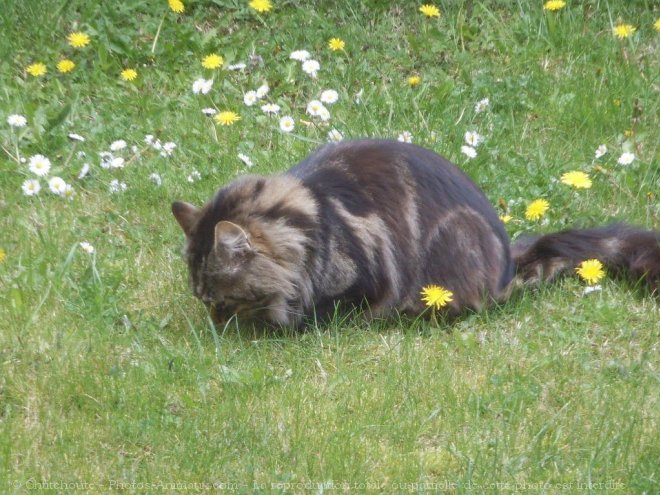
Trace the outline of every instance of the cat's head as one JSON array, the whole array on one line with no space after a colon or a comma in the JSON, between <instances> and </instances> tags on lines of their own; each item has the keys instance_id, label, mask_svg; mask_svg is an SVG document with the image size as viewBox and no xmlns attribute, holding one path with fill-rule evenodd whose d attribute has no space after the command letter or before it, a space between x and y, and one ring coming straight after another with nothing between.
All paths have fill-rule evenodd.
<instances>
[{"instance_id":1,"label":"cat's head","mask_svg":"<svg viewBox=\"0 0 660 495\"><path fill-rule=\"evenodd\" d=\"M282 325L286 325L296 320L295 309L298 296L296 265L284 259L290 255L283 255L282 242L278 243L271 225L265 225L258 222L218 220L215 212L208 206L202 209L183 202L174 202L172 206L172 212L186 236L185 256L189 266L189 282L194 295L211 308L216 321L225 321L235 314L239 319L259 320Z\"/></svg>"}]
</instances>

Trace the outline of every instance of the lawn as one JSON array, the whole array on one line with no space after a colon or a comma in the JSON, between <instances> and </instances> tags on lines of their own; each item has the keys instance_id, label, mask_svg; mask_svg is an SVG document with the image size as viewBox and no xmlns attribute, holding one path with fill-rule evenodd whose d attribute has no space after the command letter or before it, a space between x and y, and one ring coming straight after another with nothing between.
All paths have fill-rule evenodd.
<instances>
[{"instance_id":1,"label":"lawn","mask_svg":"<svg viewBox=\"0 0 660 495\"><path fill-rule=\"evenodd\" d=\"M659 302L628 281L606 276L595 289L577 276L518 294L505 304L452 322L402 319L368 322L358 317L339 317L303 331L261 331L234 324L217 328L188 288L182 233L169 210L174 199L201 205L222 185L243 174L271 174L284 170L327 141L368 137L410 140L450 158L479 184L505 220L511 237L621 221L660 230L659 73L660 10L654 1L570 0L554 11L538 0L438 2L420 12L421 2L272 0L272 9L252 8L247 0L147 1L5 0L0 17L0 463L0 493L202 491L285 493L363 492L404 493L660 493ZM574 170L588 174L590 187L577 188L561 178ZM550 208L532 220L527 207L542 198Z\"/></svg>"}]
</instances>

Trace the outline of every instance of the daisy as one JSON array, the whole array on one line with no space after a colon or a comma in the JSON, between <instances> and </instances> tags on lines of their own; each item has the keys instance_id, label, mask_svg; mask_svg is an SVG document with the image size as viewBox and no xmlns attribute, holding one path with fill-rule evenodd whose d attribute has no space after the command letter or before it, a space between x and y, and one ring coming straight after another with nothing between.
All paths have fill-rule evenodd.
<instances>
[{"instance_id":1,"label":"daisy","mask_svg":"<svg viewBox=\"0 0 660 495\"><path fill-rule=\"evenodd\" d=\"M276 104L270 103L261 106L261 110L265 113L270 114L275 114L279 113L280 109L280 106Z\"/></svg>"},{"instance_id":2,"label":"daisy","mask_svg":"<svg viewBox=\"0 0 660 495\"><path fill-rule=\"evenodd\" d=\"M251 106L255 104L258 99L258 97L256 91L251 90L244 94L243 101L246 106Z\"/></svg>"},{"instance_id":3,"label":"daisy","mask_svg":"<svg viewBox=\"0 0 660 495\"><path fill-rule=\"evenodd\" d=\"M120 76L124 81L134 81L137 77L138 76L137 71L131 68L128 68L121 71Z\"/></svg>"},{"instance_id":4,"label":"daisy","mask_svg":"<svg viewBox=\"0 0 660 495\"><path fill-rule=\"evenodd\" d=\"M440 15L440 11L435 5L429 4L425 4L419 7L419 12L430 18L433 17L439 17Z\"/></svg>"},{"instance_id":5,"label":"daisy","mask_svg":"<svg viewBox=\"0 0 660 495\"><path fill-rule=\"evenodd\" d=\"M628 152L624 152L619 158L617 161L618 164L623 165L629 165L635 160L635 156L634 153Z\"/></svg>"},{"instance_id":6,"label":"daisy","mask_svg":"<svg viewBox=\"0 0 660 495\"><path fill-rule=\"evenodd\" d=\"M317 73L320 69L320 65L318 61L310 59L305 61L304 60L302 67L303 71L309 75L313 78L317 78Z\"/></svg>"},{"instance_id":7,"label":"daisy","mask_svg":"<svg viewBox=\"0 0 660 495\"><path fill-rule=\"evenodd\" d=\"M264 97L268 93L270 89L267 83L263 83L256 91L256 95L259 99Z\"/></svg>"},{"instance_id":8,"label":"daisy","mask_svg":"<svg viewBox=\"0 0 660 495\"><path fill-rule=\"evenodd\" d=\"M580 277L588 283L592 285L600 281L605 275L605 271L602 264L599 260L595 259L590 259L582 262L576 269L576 271Z\"/></svg>"},{"instance_id":9,"label":"daisy","mask_svg":"<svg viewBox=\"0 0 660 495\"><path fill-rule=\"evenodd\" d=\"M73 141L81 142L85 142L85 138L82 136L78 134L74 133L69 133L68 136L69 139ZM84 156L84 151L83 153L82 151L83 155L78 155L80 158L80 156Z\"/></svg>"},{"instance_id":10,"label":"daisy","mask_svg":"<svg viewBox=\"0 0 660 495\"><path fill-rule=\"evenodd\" d=\"M118 168L124 168L125 164L125 162L124 158L120 157L114 157L109 163L109 168L117 169Z\"/></svg>"},{"instance_id":11,"label":"daisy","mask_svg":"<svg viewBox=\"0 0 660 495\"><path fill-rule=\"evenodd\" d=\"M471 146L466 145L462 145L464 146L461 146L461 152L469 158L467 159L472 159L476 158L477 154L476 149Z\"/></svg>"},{"instance_id":12,"label":"daisy","mask_svg":"<svg viewBox=\"0 0 660 495\"><path fill-rule=\"evenodd\" d=\"M307 50L297 50L291 53L289 58L295 60L302 62L306 61L306 60L310 59L311 55Z\"/></svg>"},{"instance_id":13,"label":"daisy","mask_svg":"<svg viewBox=\"0 0 660 495\"><path fill-rule=\"evenodd\" d=\"M89 242L85 241L81 241L80 243L79 241L79 246L87 253L92 255L95 251L95 249Z\"/></svg>"},{"instance_id":14,"label":"daisy","mask_svg":"<svg viewBox=\"0 0 660 495\"><path fill-rule=\"evenodd\" d=\"M544 216L545 212L548 210L550 205L548 201L544 199L537 199L528 205L525 213L525 217L529 220L537 220Z\"/></svg>"},{"instance_id":15,"label":"daisy","mask_svg":"<svg viewBox=\"0 0 660 495\"><path fill-rule=\"evenodd\" d=\"M224 62L224 58L214 53L208 55L203 58L202 62L202 66L207 69L216 69L220 67Z\"/></svg>"},{"instance_id":16,"label":"daisy","mask_svg":"<svg viewBox=\"0 0 660 495\"><path fill-rule=\"evenodd\" d=\"M30 65L26 68L26 72L34 77L38 77L43 75L47 73L47 69L46 65L40 62L38 62Z\"/></svg>"},{"instance_id":17,"label":"daisy","mask_svg":"<svg viewBox=\"0 0 660 495\"><path fill-rule=\"evenodd\" d=\"M201 94L205 95L211 90L213 83L213 79L207 80L203 78L199 78L194 81L192 86L192 90L194 94Z\"/></svg>"},{"instance_id":18,"label":"daisy","mask_svg":"<svg viewBox=\"0 0 660 495\"><path fill-rule=\"evenodd\" d=\"M83 32L72 32L67 36L67 40L70 46L77 48L82 48L86 46L90 43L90 39L89 35Z\"/></svg>"},{"instance_id":19,"label":"daisy","mask_svg":"<svg viewBox=\"0 0 660 495\"><path fill-rule=\"evenodd\" d=\"M477 146L483 141L483 137L480 135L475 131L467 131L464 136L465 142L469 145L473 147Z\"/></svg>"},{"instance_id":20,"label":"daisy","mask_svg":"<svg viewBox=\"0 0 660 495\"><path fill-rule=\"evenodd\" d=\"M212 116L216 114L217 112L217 110L213 108L207 107L208 108L204 108L201 110L204 115L208 116Z\"/></svg>"},{"instance_id":21,"label":"daisy","mask_svg":"<svg viewBox=\"0 0 660 495\"><path fill-rule=\"evenodd\" d=\"M154 141L154 136L150 134L146 134L148 135L145 135L144 142L149 145L152 145Z\"/></svg>"},{"instance_id":22,"label":"daisy","mask_svg":"<svg viewBox=\"0 0 660 495\"><path fill-rule=\"evenodd\" d=\"M272 10L272 3L268 0L251 0L248 5L257 12L262 13L268 12Z\"/></svg>"},{"instance_id":23,"label":"daisy","mask_svg":"<svg viewBox=\"0 0 660 495\"><path fill-rule=\"evenodd\" d=\"M321 93L320 100L322 102L328 104L332 104L338 101L338 96L339 96L337 91L330 89L329 90L325 90Z\"/></svg>"},{"instance_id":24,"label":"daisy","mask_svg":"<svg viewBox=\"0 0 660 495\"><path fill-rule=\"evenodd\" d=\"M334 129L332 129L332 130L328 132L328 141L331 142L337 143L343 140L343 136L338 130Z\"/></svg>"},{"instance_id":25,"label":"daisy","mask_svg":"<svg viewBox=\"0 0 660 495\"><path fill-rule=\"evenodd\" d=\"M118 151L126 148L127 144L125 140L120 139L115 141L111 143L110 148L111 151Z\"/></svg>"},{"instance_id":26,"label":"daisy","mask_svg":"<svg viewBox=\"0 0 660 495\"><path fill-rule=\"evenodd\" d=\"M39 181L36 179L28 179L23 182L22 186L23 195L29 196L33 196L38 194L41 188Z\"/></svg>"},{"instance_id":27,"label":"daisy","mask_svg":"<svg viewBox=\"0 0 660 495\"><path fill-rule=\"evenodd\" d=\"M633 25L627 24L619 24L613 28L613 33L617 38L622 39L632 36L636 29Z\"/></svg>"},{"instance_id":28,"label":"daisy","mask_svg":"<svg viewBox=\"0 0 660 495\"><path fill-rule=\"evenodd\" d=\"M161 186L162 182L161 176L157 173L154 172L149 175L149 180L153 182L156 186Z\"/></svg>"},{"instance_id":29,"label":"daisy","mask_svg":"<svg viewBox=\"0 0 660 495\"><path fill-rule=\"evenodd\" d=\"M412 143L413 137L410 131L405 131L400 134L399 135L397 139L398 141L408 143Z\"/></svg>"},{"instance_id":30,"label":"daisy","mask_svg":"<svg viewBox=\"0 0 660 495\"><path fill-rule=\"evenodd\" d=\"M50 170L51 166L50 160L41 154L33 155L29 160L29 170L36 175L41 177L47 175Z\"/></svg>"},{"instance_id":31,"label":"daisy","mask_svg":"<svg viewBox=\"0 0 660 495\"><path fill-rule=\"evenodd\" d=\"M76 66L74 62L68 59L63 59L58 62L56 66L57 70L61 73L67 73L73 70Z\"/></svg>"},{"instance_id":32,"label":"daisy","mask_svg":"<svg viewBox=\"0 0 660 495\"><path fill-rule=\"evenodd\" d=\"M56 176L48 179L48 185L51 192L57 195L63 195L67 185L65 181L61 178Z\"/></svg>"},{"instance_id":33,"label":"daisy","mask_svg":"<svg viewBox=\"0 0 660 495\"><path fill-rule=\"evenodd\" d=\"M89 163L84 163L77 177L78 179L82 179L88 175L90 168L90 167Z\"/></svg>"},{"instance_id":34,"label":"daisy","mask_svg":"<svg viewBox=\"0 0 660 495\"><path fill-rule=\"evenodd\" d=\"M232 111L222 111L215 115L214 118L218 124L226 126L232 125L236 122L242 118L238 114Z\"/></svg>"},{"instance_id":35,"label":"daisy","mask_svg":"<svg viewBox=\"0 0 660 495\"><path fill-rule=\"evenodd\" d=\"M344 50L345 46L345 42L342 39L338 38L333 38L329 40L328 46L330 50L335 51Z\"/></svg>"},{"instance_id":36,"label":"daisy","mask_svg":"<svg viewBox=\"0 0 660 495\"><path fill-rule=\"evenodd\" d=\"M432 307L439 310L453 300L453 293L449 290L437 285L430 285L423 288L421 292L422 300L426 305L428 307Z\"/></svg>"},{"instance_id":37,"label":"daisy","mask_svg":"<svg viewBox=\"0 0 660 495\"><path fill-rule=\"evenodd\" d=\"M104 151L105 152L99 152L99 157L101 158L101 162L100 164L102 168L106 169L110 168L110 165L114 157L112 153Z\"/></svg>"},{"instance_id":38,"label":"daisy","mask_svg":"<svg viewBox=\"0 0 660 495\"><path fill-rule=\"evenodd\" d=\"M74 199L75 195L75 191L73 187L69 184L65 184L64 191L63 189L62 195L64 198L70 200L70 201Z\"/></svg>"},{"instance_id":39,"label":"daisy","mask_svg":"<svg viewBox=\"0 0 660 495\"><path fill-rule=\"evenodd\" d=\"M195 169L190 173L192 174L188 175L187 180L188 182L192 183L196 181L201 179L201 174Z\"/></svg>"},{"instance_id":40,"label":"daisy","mask_svg":"<svg viewBox=\"0 0 660 495\"><path fill-rule=\"evenodd\" d=\"M227 67L228 70L233 71L239 71L244 69L248 66L244 63L240 62L241 63L232 64Z\"/></svg>"},{"instance_id":41,"label":"daisy","mask_svg":"<svg viewBox=\"0 0 660 495\"><path fill-rule=\"evenodd\" d=\"M310 115L311 116L318 116L320 111L325 106L318 100L313 100L308 103L306 110L306 113Z\"/></svg>"},{"instance_id":42,"label":"daisy","mask_svg":"<svg viewBox=\"0 0 660 495\"><path fill-rule=\"evenodd\" d=\"M579 189L583 188L587 189L592 187L592 182L587 173L579 171L571 171L563 174L560 179L562 183Z\"/></svg>"},{"instance_id":43,"label":"daisy","mask_svg":"<svg viewBox=\"0 0 660 495\"><path fill-rule=\"evenodd\" d=\"M325 107L323 107L318 111L318 116L323 122L327 122L331 117L329 110Z\"/></svg>"},{"instance_id":44,"label":"daisy","mask_svg":"<svg viewBox=\"0 0 660 495\"><path fill-rule=\"evenodd\" d=\"M585 295L589 294L593 292L598 292L602 291L602 286L598 284L591 286L584 287L583 294Z\"/></svg>"},{"instance_id":45,"label":"daisy","mask_svg":"<svg viewBox=\"0 0 660 495\"><path fill-rule=\"evenodd\" d=\"M25 127L27 123L27 119L24 116L16 114L12 114L8 116L7 121L8 124L13 127Z\"/></svg>"},{"instance_id":46,"label":"daisy","mask_svg":"<svg viewBox=\"0 0 660 495\"><path fill-rule=\"evenodd\" d=\"M122 192L126 190L127 188L127 184L116 179L114 179L110 182L109 187L109 191L112 193Z\"/></svg>"},{"instance_id":47,"label":"daisy","mask_svg":"<svg viewBox=\"0 0 660 495\"><path fill-rule=\"evenodd\" d=\"M475 108L475 113L480 113L486 110L488 107L490 103L489 98L484 98L476 103Z\"/></svg>"},{"instance_id":48,"label":"daisy","mask_svg":"<svg viewBox=\"0 0 660 495\"><path fill-rule=\"evenodd\" d=\"M182 1L180 0L168 0L168 3L171 10L176 13L179 14L183 13L185 9L185 7Z\"/></svg>"},{"instance_id":49,"label":"daisy","mask_svg":"<svg viewBox=\"0 0 660 495\"><path fill-rule=\"evenodd\" d=\"M160 154L163 157L168 157L172 155L177 145L173 142L167 142L163 144Z\"/></svg>"},{"instance_id":50,"label":"daisy","mask_svg":"<svg viewBox=\"0 0 660 495\"><path fill-rule=\"evenodd\" d=\"M253 162L250 157L242 153L240 153L237 155L239 159L240 160L249 168L250 168L254 165Z\"/></svg>"},{"instance_id":51,"label":"daisy","mask_svg":"<svg viewBox=\"0 0 660 495\"><path fill-rule=\"evenodd\" d=\"M606 145L605 144L601 144L596 150L595 153L595 157L596 159L600 158L606 154L608 150Z\"/></svg>"},{"instance_id":52,"label":"daisy","mask_svg":"<svg viewBox=\"0 0 660 495\"><path fill-rule=\"evenodd\" d=\"M290 132L294 130L295 124L294 119L290 116L285 116L280 119L279 124L280 129L284 132Z\"/></svg>"}]
</instances>

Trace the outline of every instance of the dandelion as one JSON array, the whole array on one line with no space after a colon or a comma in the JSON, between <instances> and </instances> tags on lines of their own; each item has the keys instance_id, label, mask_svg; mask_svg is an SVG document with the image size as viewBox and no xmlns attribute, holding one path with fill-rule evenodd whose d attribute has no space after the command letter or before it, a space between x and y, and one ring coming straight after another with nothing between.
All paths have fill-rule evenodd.
<instances>
[{"instance_id":1,"label":"dandelion","mask_svg":"<svg viewBox=\"0 0 660 495\"><path fill-rule=\"evenodd\" d=\"M192 90L194 94L201 94L205 95L209 93L212 88L213 83L213 79L207 80L203 78L199 78L194 81L192 86Z\"/></svg>"},{"instance_id":2,"label":"dandelion","mask_svg":"<svg viewBox=\"0 0 660 495\"><path fill-rule=\"evenodd\" d=\"M476 158L477 154L476 149L471 146L467 145L463 145L462 147L461 145L461 152L469 158L467 159L472 159Z\"/></svg>"},{"instance_id":3,"label":"dandelion","mask_svg":"<svg viewBox=\"0 0 660 495\"><path fill-rule=\"evenodd\" d=\"M188 175L187 180L188 182L192 183L196 181L201 179L201 174L195 169L190 173L192 174Z\"/></svg>"},{"instance_id":4,"label":"dandelion","mask_svg":"<svg viewBox=\"0 0 660 495\"><path fill-rule=\"evenodd\" d=\"M116 179L114 179L110 182L109 187L109 191L112 193L116 193L126 191L127 187L126 183L125 182L121 182Z\"/></svg>"},{"instance_id":5,"label":"dandelion","mask_svg":"<svg viewBox=\"0 0 660 495\"><path fill-rule=\"evenodd\" d=\"M295 124L294 119L290 116L285 116L280 119L279 124L279 128L284 132L291 132L294 130Z\"/></svg>"},{"instance_id":6,"label":"dandelion","mask_svg":"<svg viewBox=\"0 0 660 495\"><path fill-rule=\"evenodd\" d=\"M154 172L149 175L149 180L153 182L156 186L161 186L162 182L161 176L157 173Z\"/></svg>"},{"instance_id":7,"label":"dandelion","mask_svg":"<svg viewBox=\"0 0 660 495\"><path fill-rule=\"evenodd\" d=\"M268 0L251 0L248 5L257 12L262 13L268 12L272 10L272 3Z\"/></svg>"},{"instance_id":8,"label":"dandelion","mask_svg":"<svg viewBox=\"0 0 660 495\"><path fill-rule=\"evenodd\" d=\"M499 216L500 221L505 224L509 223L512 219L513 218L512 216L507 214L504 214Z\"/></svg>"},{"instance_id":9,"label":"dandelion","mask_svg":"<svg viewBox=\"0 0 660 495\"><path fill-rule=\"evenodd\" d=\"M592 182L587 173L579 171L571 171L563 174L560 179L562 183L579 189L586 189L591 188Z\"/></svg>"},{"instance_id":10,"label":"dandelion","mask_svg":"<svg viewBox=\"0 0 660 495\"><path fill-rule=\"evenodd\" d=\"M207 69L216 69L220 67L224 62L224 58L214 53L208 55L203 58L202 62L202 66Z\"/></svg>"},{"instance_id":11,"label":"dandelion","mask_svg":"<svg viewBox=\"0 0 660 495\"><path fill-rule=\"evenodd\" d=\"M323 108L324 109L325 109L324 105L318 100L313 100L308 103L306 110L307 111L305 112L311 116L319 116Z\"/></svg>"},{"instance_id":12,"label":"dandelion","mask_svg":"<svg viewBox=\"0 0 660 495\"><path fill-rule=\"evenodd\" d=\"M255 104L258 99L257 93L254 91L249 91L243 96L243 101L246 106L251 106Z\"/></svg>"},{"instance_id":13,"label":"dandelion","mask_svg":"<svg viewBox=\"0 0 660 495\"><path fill-rule=\"evenodd\" d=\"M34 196L39 193L41 189L41 185L37 179L28 179L23 182L21 187L24 195L29 196Z\"/></svg>"},{"instance_id":14,"label":"dandelion","mask_svg":"<svg viewBox=\"0 0 660 495\"><path fill-rule=\"evenodd\" d=\"M115 141L111 143L110 148L111 151L118 151L126 148L127 144L125 140L121 139Z\"/></svg>"},{"instance_id":15,"label":"dandelion","mask_svg":"<svg viewBox=\"0 0 660 495\"><path fill-rule=\"evenodd\" d=\"M545 10L552 11L556 11L560 10L565 7L566 3L562 0L549 0L544 4L543 9Z\"/></svg>"},{"instance_id":16,"label":"dandelion","mask_svg":"<svg viewBox=\"0 0 660 495\"><path fill-rule=\"evenodd\" d=\"M464 135L465 142L469 145L473 147L477 146L483 141L483 137L480 135L475 131L467 131Z\"/></svg>"},{"instance_id":17,"label":"dandelion","mask_svg":"<svg viewBox=\"0 0 660 495\"><path fill-rule=\"evenodd\" d=\"M85 142L85 138L82 136L78 134L74 133L70 133L69 132L68 137L71 141L81 142ZM84 156L84 152L80 152L78 153L83 153L82 155L78 155L80 158L80 156Z\"/></svg>"},{"instance_id":18,"label":"dandelion","mask_svg":"<svg viewBox=\"0 0 660 495\"><path fill-rule=\"evenodd\" d=\"M402 131L404 132L400 133L397 139L398 141L406 143L412 143L413 137L412 133L408 131Z\"/></svg>"},{"instance_id":19,"label":"dandelion","mask_svg":"<svg viewBox=\"0 0 660 495\"><path fill-rule=\"evenodd\" d=\"M635 159L635 157L634 153L628 152L624 152L619 158L617 161L618 164L626 166L626 165L630 165Z\"/></svg>"},{"instance_id":20,"label":"dandelion","mask_svg":"<svg viewBox=\"0 0 660 495\"><path fill-rule=\"evenodd\" d=\"M86 46L90 43L90 39L89 35L83 32L72 32L67 36L67 40L70 46L77 48L82 48Z\"/></svg>"},{"instance_id":21,"label":"dandelion","mask_svg":"<svg viewBox=\"0 0 660 495\"><path fill-rule=\"evenodd\" d=\"M616 37L620 39L624 39L632 36L636 29L637 28L630 24L619 24L613 28L613 33Z\"/></svg>"},{"instance_id":22,"label":"dandelion","mask_svg":"<svg viewBox=\"0 0 660 495\"><path fill-rule=\"evenodd\" d=\"M4 249L2 248L0 248L0 263L3 263L5 261L6 257L6 253Z\"/></svg>"},{"instance_id":23,"label":"dandelion","mask_svg":"<svg viewBox=\"0 0 660 495\"><path fill-rule=\"evenodd\" d=\"M306 60L310 59L311 55L307 50L296 50L290 54L290 59L295 60L302 62L306 61Z\"/></svg>"},{"instance_id":24,"label":"dandelion","mask_svg":"<svg viewBox=\"0 0 660 495\"><path fill-rule=\"evenodd\" d=\"M439 17L441 13L439 9L434 5L430 4L425 4L419 7L419 11L427 17L431 18L434 17Z\"/></svg>"},{"instance_id":25,"label":"dandelion","mask_svg":"<svg viewBox=\"0 0 660 495\"><path fill-rule=\"evenodd\" d=\"M48 185L51 192L57 195L63 195L67 185L65 181L61 178L56 176L48 179Z\"/></svg>"},{"instance_id":26,"label":"dandelion","mask_svg":"<svg viewBox=\"0 0 660 495\"><path fill-rule=\"evenodd\" d=\"M93 254L95 252L95 248L88 242L86 241L82 241L78 243L80 247L84 251L89 254Z\"/></svg>"},{"instance_id":27,"label":"dandelion","mask_svg":"<svg viewBox=\"0 0 660 495\"><path fill-rule=\"evenodd\" d=\"M420 84L421 80L421 77L418 75L415 75L408 77L407 82L408 85L412 87L414 87Z\"/></svg>"},{"instance_id":28,"label":"dandelion","mask_svg":"<svg viewBox=\"0 0 660 495\"><path fill-rule=\"evenodd\" d=\"M26 68L26 72L34 77L38 77L42 76L47 73L47 69L46 65L40 62L35 63L31 64Z\"/></svg>"},{"instance_id":29,"label":"dandelion","mask_svg":"<svg viewBox=\"0 0 660 495\"><path fill-rule=\"evenodd\" d=\"M267 95L270 89L267 83L263 83L255 92L258 99L262 98Z\"/></svg>"},{"instance_id":30,"label":"dandelion","mask_svg":"<svg viewBox=\"0 0 660 495\"><path fill-rule=\"evenodd\" d=\"M428 285L421 290L422 300L426 305L427 307L439 310L453 300L453 292L443 287L436 285Z\"/></svg>"},{"instance_id":31,"label":"dandelion","mask_svg":"<svg viewBox=\"0 0 660 495\"><path fill-rule=\"evenodd\" d=\"M51 166L50 160L41 154L33 155L29 160L29 170L36 175L41 177L47 175L50 170Z\"/></svg>"},{"instance_id":32,"label":"dandelion","mask_svg":"<svg viewBox=\"0 0 660 495\"><path fill-rule=\"evenodd\" d=\"M209 107L205 108L204 108L201 110L204 115L209 116L214 116L217 112L217 110L213 108Z\"/></svg>"},{"instance_id":33,"label":"dandelion","mask_svg":"<svg viewBox=\"0 0 660 495\"><path fill-rule=\"evenodd\" d=\"M576 271L580 277L588 283L592 285L600 281L606 274L602 264L599 260L595 259L590 259L582 262L576 269Z\"/></svg>"},{"instance_id":34,"label":"dandelion","mask_svg":"<svg viewBox=\"0 0 660 495\"><path fill-rule=\"evenodd\" d=\"M217 123L221 125L227 126L232 125L236 122L242 118L238 114L232 111L222 111L215 115L214 118Z\"/></svg>"},{"instance_id":35,"label":"dandelion","mask_svg":"<svg viewBox=\"0 0 660 495\"><path fill-rule=\"evenodd\" d=\"M550 205L548 201L544 199L538 199L531 202L527 207L525 213L525 217L529 220L537 220L544 216Z\"/></svg>"},{"instance_id":36,"label":"dandelion","mask_svg":"<svg viewBox=\"0 0 660 495\"><path fill-rule=\"evenodd\" d=\"M336 129L332 129L332 130L328 132L328 141L331 142L337 143L343 140L343 135L337 130Z\"/></svg>"},{"instance_id":37,"label":"dandelion","mask_svg":"<svg viewBox=\"0 0 660 495\"><path fill-rule=\"evenodd\" d=\"M131 68L126 68L128 69L124 69L120 74L120 77L125 81L134 81L137 77L138 76L137 71Z\"/></svg>"},{"instance_id":38,"label":"dandelion","mask_svg":"<svg viewBox=\"0 0 660 495\"><path fill-rule=\"evenodd\" d=\"M16 114L12 114L8 116L7 121L8 124L13 127L25 127L27 123L27 119L24 116Z\"/></svg>"},{"instance_id":39,"label":"dandelion","mask_svg":"<svg viewBox=\"0 0 660 495\"><path fill-rule=\"evenodd\" d=\"M486 110L488 107L490 103L489 98L485 98L483 99L478 101L475 106L475 113L480 113Z\"/></svg>"},{"instance_id":40,"label":"dandelion","mask_svg":"<svg viewBox=\"0 0 660 495\"><path fill-rule=\"evenodd\" d=\"M603 144L599 146L598 147L595 152L595 158L598 159L605 155L606 154L608 150L606 145L604 144Z\"/></svg>"},{"instance_id":41,"label":"dandelion","mask_svg":"<svg viewBox=\"0 0 660 495\"><path fill-rule=\"evenodd\" d=\"M276 104L270 103L268 103L261 106L261 110L265 113L270 114L275 114L279 113L280 109L280 106Z\"/></svg>"},{"instance_id":42,"label":"dandelion","mask_svg":"<svg viewBox=\"0 0 660 495\"><path fill-rule=\"evenodd\" d=\"M654 29L659 32L660 32L660 18L659 18L655 21L654 25Z\"/></svg>"},{"instance_id":43,"label":"dandelion","mask_svg":"<svg viewBox=\"0 0 660 495\"><path fill-rule=\"evenodd\" d=\"M325 90L321 93L320 100L322 102L328 104L333 104L338 101L339 96L337 91L330 89L329 90Z\"/></svg>"},{"instance_id":44,"label":"dandelion","mask_svg":"<svg viewBox=\"0 0 660 495\"><path fill-rule=\"evenodd\" d=\"M185 8L184 3L180 0L168 0L169 8L174 12L178 14L180 14L184 12Z\"/></svg>"},{"instance_id":45,"label":"dandelion","mask_svg":"<svg viewBox=\"0 0 660 495\"><path fill-rule=\"evenodd\" d=\"M328 45L329 49L333 51L337 51L344 50L345 46L345 42L342 39L338 38L333 38L329 40Z\"/></svg>"},{"instance_id":46,"label":"dandelion","mask_svg":"<svg viewBox=\"0 0 660 495\"><path fill-rule=\"evenodd\" d=\"M310 59L303 62L302 67L303 71L309 75L313 78L317 78L317 74L320 69L320 65L318 61Z\"/></svg>"},{"instance_id":47,"label":"dandelion","mask_svg":"<svg viewBox=\"0 0 660 495\"><path fill-rule=\"evenodd\" d=\"M250 157L242 153L240 153L236 156L249 168L251 168L254 164Z\"/></svg>"}]
</instances>

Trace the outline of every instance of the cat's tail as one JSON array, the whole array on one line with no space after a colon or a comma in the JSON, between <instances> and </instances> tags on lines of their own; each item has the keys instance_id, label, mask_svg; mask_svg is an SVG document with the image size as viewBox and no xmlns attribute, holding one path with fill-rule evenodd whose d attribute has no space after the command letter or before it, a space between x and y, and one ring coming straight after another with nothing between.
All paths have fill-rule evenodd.
<instances>
[{"instance_id":1,"label":"cat's tail","mask_svg":"<svg viewBox=\"0 0 660 495\"><path fill-rule=\"evenodd\" d=\"M531 238L523 238L513 243L511 248L513 260L516 266L517 278L528 284L551 280L562 272L573 271L582 262L589 259L598 259L605 267L608 273L624 273L635 282L640 281L657 295L660 288L660 232L639 229L623 224L615 224L604 227L591 229L573 229Z\"/></svg>"}]
</instances>

